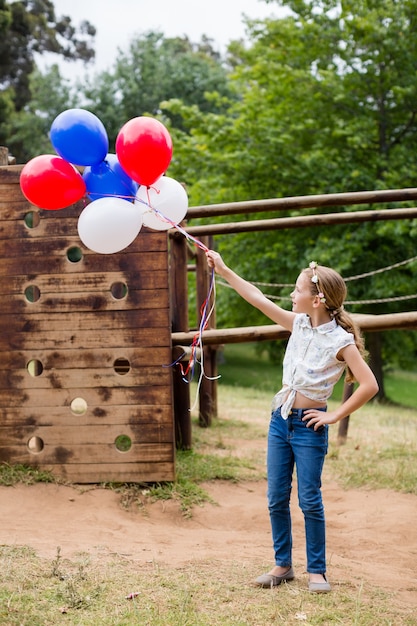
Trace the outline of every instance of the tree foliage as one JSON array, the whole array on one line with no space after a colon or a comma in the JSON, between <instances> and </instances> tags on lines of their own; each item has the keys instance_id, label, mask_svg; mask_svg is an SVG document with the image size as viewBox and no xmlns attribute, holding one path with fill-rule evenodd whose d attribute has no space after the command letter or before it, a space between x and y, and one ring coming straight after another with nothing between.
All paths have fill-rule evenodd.
<instances>
[{"instance_id":1,"label":"tree foliage","mask_svg":"<svg viewBox=\"0 0 417 626\"><path fill-rule=\"evenodd\" d=\"M221 107L206 98L207 93L217 92L222 96L230 94L227 73L209 39L205 37L198 43L193 43L186 37L165 38L162 33L151 31L137 36L131 41L127 51L119 51L113 66L98 76L87 80L83 90L86 100L87 106L93 107L95 112L105 124L112 144L123 122L135 117L146 114L156 116L161 113L161 102L180 97L183 103L197 106L204 114L210 111L220 113ZM168 120L172 126L182 127L182 118L172 113L168 113Z\"/></svg>"},{"instance_id":2,"label":"tree foliage","mask_svg":"<svg viewBox=\"0 0 417 626\"><path fill-rule=\"evenodd\" d=\"M49 138L49 131L54 120L61 112L69 108L76 107L79 103L76 94L67 80L63 78L57 65L53 65L43 73L36 69L30 76L29 86L32 97L28 104L19 112L12 111L8 119L8 127L9 137L7 144L13 155L17 155L20 163L25 163L38 154L45 154L54 153Z\"/></svg>"},{"instance_id":3,"label":"tree foliage","mask_svg":"<svg viewBox=\"0 0 417 626\"><path fill-rule=\"evenodd\" d=\"M57 19L52 0L18 0L14 2L6 2L2 0L0 6L0 27L2 34L0 41L0 83L2 90L8 88L12 90L14 104L17 111L21 110L31 97L29 85L29 77L35 66L35 55L48 52L58 54L69 60L81 59L87 62L94 57L94 51L91 46L91 39L95 34L95 29L89 22L85 21L81 24L79 34L73 26L69 17L65 16Z\"/></svg>"},{"instance_id":4,"label":"tree foliage","mask_svg":"<svg viewBox=\"0 0 417 626\"><path fill-rule=\"evenodd\" d=\"M14 150L19 150L18 143L11 140L15 131L16 114L24 112L23 117L27 117L26 105L32 101L32 89L31 74L36 68L36 56L52 52L70 61L77 60L90 61L95 55L92 43L96 30L87 20L76 30L68 16L56 17L52 0L18 0L11 2L0 0L0 143ZM21 153L16 152L20 161L27 155L27 150Z\"/></svg>"}]
</instances>

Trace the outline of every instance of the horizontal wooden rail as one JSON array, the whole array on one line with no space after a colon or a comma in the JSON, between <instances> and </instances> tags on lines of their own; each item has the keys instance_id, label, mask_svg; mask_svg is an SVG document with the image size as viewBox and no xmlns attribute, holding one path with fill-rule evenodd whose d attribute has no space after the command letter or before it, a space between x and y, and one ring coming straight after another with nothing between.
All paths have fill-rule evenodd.
<instances>
[{"instance_id":1,"label":"horizontal wooden rail","mask_svg":"<svg viewBox=\"0 0 417 626\"><path fill-rule=\"evenodd\" d=\"M213 329L204 331L202 337L204 345L218 345L222 344L250 342L269 340L284 339L289 338L289 332L279 325L266 325L262 326L242 327L223 329ZM352 314L352 316L363 332L373 332L385 330L402 329L417 329L417 312L405 312L392 314L380 315ZM195 337L195 331L189 332L176 332L172 333L172 341L173 345L190 345Z\"/></svg>"},{"instance_id":2,"label":"horizontal wooden rail","mask_svg":"<svg viewBox=\"0 0 417 626\"><path fill-rule=\"evenodd\" d=\"M399 208L393 209L345 212L269 219L245 221L241 222L212 224L195 226L187 226L187 232L191 235L195 236L238 233L245 232L265 231L300 228L328 225L334 225L352 223L412 219L417 219L417 208ZM181 234L174 229L169 231L171 236L178 236Z\"/></svg>"},{"instance_id":3,"label":"horizontal wooden rail","mask_svg":"<svg viewBox=\"0 0 417 626\"><path fill-rule=\"evenodd\" d=\"M404 189L368 191L326 194L246 201L189 207L187 214L187 219L196 218L221 216L239 214L289 210L305 208L326 207L349 205L370 204L389 202L401 202L417 200L417 188L406 188Z\"/></svg>"}]
</instances>

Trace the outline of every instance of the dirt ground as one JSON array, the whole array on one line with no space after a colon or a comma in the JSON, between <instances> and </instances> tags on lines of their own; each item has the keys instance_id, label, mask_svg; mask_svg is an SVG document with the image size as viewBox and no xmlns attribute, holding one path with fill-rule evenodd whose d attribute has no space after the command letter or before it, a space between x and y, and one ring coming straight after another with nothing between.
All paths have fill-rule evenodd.
<instances>
[{"instance_id":1,"label":"dirt ground","mask_svg":"<svg viewBox=\"0 0 417 626\"><path fill-rule=\"evenodd\" d=\"M92 487L71 487L52 484L20 485L13 487L0 487L1 526L0 541L3 545L29 545L42 557L54 558L60 546L62 558L70 558L84 551L96 558L107 558L116 553L139 563L169 563L171 567L180 567L184 564L232 559L236 562L240 559L247 564L253 563L253 576L260 574L259 566L273 566L269 521L266 504L266 482L262 481L241 483L217 482L204 485L216 503L194 508L191 520L183 516L176 501L158 502L147 505L145 511L137 508L127 510L121 506L119 495L111 491ZM323 489L327 517L328 575L334 586L356 580L395 592L392 600L401 607L417 607L417 496L386 491L343 490L336 484L325 479ZM305 576L304 536L302 519L294 498L293 512L294 524L294 564L296 575Z\"/></svg>"}]
</instances>

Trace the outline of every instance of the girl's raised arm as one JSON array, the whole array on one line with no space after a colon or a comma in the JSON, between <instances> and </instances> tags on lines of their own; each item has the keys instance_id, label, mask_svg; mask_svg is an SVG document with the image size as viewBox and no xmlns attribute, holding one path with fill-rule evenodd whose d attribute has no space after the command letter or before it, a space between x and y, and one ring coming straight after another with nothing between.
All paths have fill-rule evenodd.
<instances>
[{"instance_id":1,"label":"girl's raised arm","mask_svg":"<svg viewBox=\"0 0 417 626\"><path fill-rule=\"evenodd\" d=\"M249 303L263 313L274 322L282 326L287 330L292 331L295 314L280 307L267 298L258 288L238 275L225 264L219 253L209 249L206 253L207 261L210 268L214 268L215 272L229 283L232 288L243 298Z\"/></svg>"}]
</instances>

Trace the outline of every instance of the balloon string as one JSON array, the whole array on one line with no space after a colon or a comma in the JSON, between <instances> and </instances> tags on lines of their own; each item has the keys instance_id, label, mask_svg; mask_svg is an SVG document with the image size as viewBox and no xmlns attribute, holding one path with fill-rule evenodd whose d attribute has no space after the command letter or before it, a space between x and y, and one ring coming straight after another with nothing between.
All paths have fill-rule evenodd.
<instances>
[{"instance_id":1,"label":"balloon string","mask_svg":"<svg viewBox=\"0 0 417 626\"><path fill-rule=\"evenodd\" d=\"M211 269L210 283L208 295L203 305L203 311L199 328L198 339L201 353L200 368L200 375L197 384L197 390L194 403L190 410L193 411L197 403L197 399L199 398L200 389L203 378L210 380L216 380L220 378L220 375L214 377L210 377L206 375L204 367L204 354L202 336L204 330L208 327L209 321L215 309L215 270Z\"/></svg>"},{"instance_id":2,"label":"balloon string","mask_svg":"<svg viewBox=\"0 0 417 626\"><path fill-rule=\"evenodd\" d=\"M202 343L202 337L203 331L207 328L209 320L214 310L214 297L210 309L209 308L211 297L215 292L214 269L211 273L209 289L208 294L200 309L200 322L198 331L194 336L191 346L191 357L185 370L180 362L180 366L184 381L188 382L187 376L190 372L194 373L195 364L198 362L202 365L203 358ZM201 357L199 361L198 355L197 351L199 347L201 351ZM203 365L200 369L204 372Z\"/></svg>"},{"instance_id":3,"label":"balloon string","mask_svg":"<svg viewBox=\"0 0 417 626\"><path fill-rule=\"evenodd\" d=\"M199 240L191 235L183 228L177 223L173 221L156 208L152 207L150 199L149 188L147 188L147 193L148 203L141 199L136 199L138 201L146 206L160 218L167 223L177 230L186 237L186 239L194 243L198 247L205 252L206 252L210 249L206 246Z\"/></svg>"},{"instance_id":4,"label":"balloon string","mask_svg":"<svg viewBox=\"0 0 417 626\"><path fill-rule=\"evenodd\" d=\"M94 196L97 196L96 200L97 199L104 197L108 198L107 197L123 199L128 201L132 201L135 200L135 196L130 194L128 195L117 194L109 193L98 192L96 193L92 192L88 192L87 196L85 198L89 197L93 200L94 200Z\"/></svg>"},{"instance_id":5,"label":"balloon string","mask_svg":"<svg viewBox=\"0 0 417 626\"><path fill-rule=\"evenodd\" d=\"M183 367L181 362L178 363L181 371L183 381L189 383L194 377L197 363L200 367L200 371L197 382L197 387L195 399L193 405L189 408L190 412L194 410L197 404L203 379L216 380L221 376L211 377L206 375L204 367L204 354L202 337L203 331L207 328L211 316L215 308L215 276L214 269L212 269L208 294L200 309L200 322L198 330L193 339L191 346L191 353L187 368ZM200 353L200 359L198 356L198 350Z\"/></svg>"},{"instance_id":6,"label":"balloon string","mask_svg":"<svg viewBox=\"0 0 417 626\"><path fill-rule=\"evenodd\" d=\"M209 377L205 374L204 363L204 354L202 337L204 330L208 328L209 321L215 309L215 273L213 268L211 271L209 287L207 296L200 308L200 321L198 329L192 340L190 348L190 357L185 368L181 362L186 353L181 354L177 359L168 365L164 365L164 367L170 367L178 365L180 369L183 381L188 384L194 379L197 363L200 367L200 371L197 383L197 390L195 400L189 410L193 411L197 403L203 378L210 380L216 380L221 376ZM186 230L166 216L159 210L151 206L148 187L147 192L148 202L137 199L137 201L146 205L164 221L177 230L198 247L205 252L209 251L208 247L199 240L190 235Z\"/></svg>"}]
</instances>

